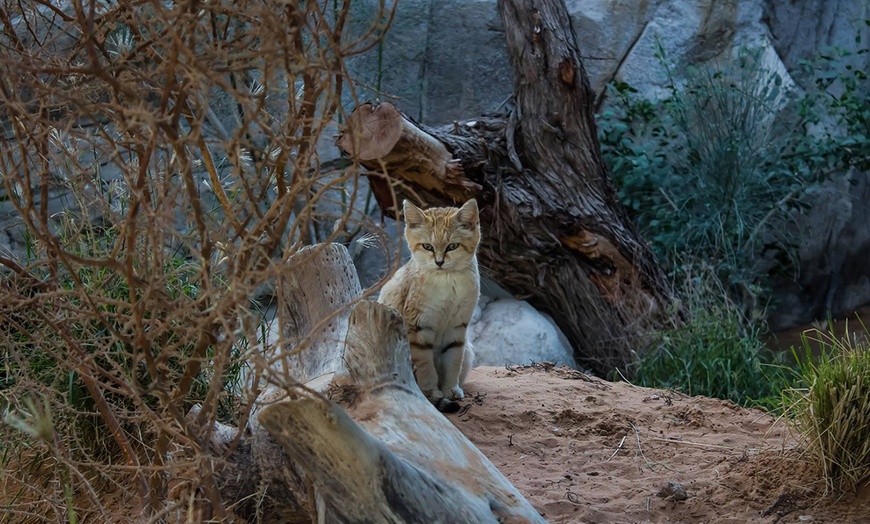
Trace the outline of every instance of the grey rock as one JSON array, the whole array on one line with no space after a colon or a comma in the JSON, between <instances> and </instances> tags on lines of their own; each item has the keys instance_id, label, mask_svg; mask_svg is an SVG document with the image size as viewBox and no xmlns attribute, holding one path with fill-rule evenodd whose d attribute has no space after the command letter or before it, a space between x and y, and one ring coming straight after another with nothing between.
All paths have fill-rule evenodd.
<instances>
[{"instance_id":1,"label":"grey rock","mask_svg":"<svg viewBox=\"0 0 870 524\"><path fill-rule=\"evenodd\" d=\"M678 501L683 501L688 498L688 494L682 484L676 481L670 481L658 491L656 495L667 500Z\"/></svg>"},{"instance_id":2,"label":"grey rock","mask_svg":"<svg viewBox=\"0 0 870 524\"><path fill-rule=\"evenodd\" d=\"M584 66L589 76L590 82L596 93L601 93L608 82L612 81L625 58L633 51L662 1L658 0L638 2L634 0L604 0L593 2L582 0L567 0L566 4L578 42Z\"/></svg>"},{"instance_id":3,"label":"grey rock","mask_svg":"<svg viewBox=\"0 0 870 524\"><path fill-rule=\"evenodd\" d=\"M425 122L449 122L455 120L471 118L482 113L493 112L513 94L513 77L506 50L504 30L494 2L458 0L433 0L424 73L422 86L424 90L420 118Z\"/></svg>"},{"instance_id":4,"label":"grey rock","mask_svg":"<svg viewBox=\"0 0 870 524\"><path fill-rule=\"evenodd\" d=\"M468 336L474 348L475 356L475 366L490 366L521 365L545 361L577 368L570 345L565 337L550 317L537 311L526 302L513 299L493 299L483 295L478 305L479 311L473 317L468 329Z\"/></svg>"},{"instance_id":5,"label":"grey rock","mask_svg":"<svg viewBox=\"0 0 870 524\"><path fill-rule=\"evenodd\" d=\"M813 58L821 49L830 46L835 46L845 49L856 49L856 37L866 44L870 39L870 28L865 24L865 20L870 19L870 4L865 0L803 0L798 2L791 0L764 0L763 5L763 20L772 35L773 44L786 66L793 72L799 72L800 61ZM857 69L866 71L870 66L870 55L865 54L861 56L852 56L847 62ZM803 75L797 74L804 86L809 79Z\"/></svg>"},{"instance_id":6,"label":"grey rock","mask_svg":"<svg viewBox=\"0 0 870 524\"><path fill-rule=\"evenodd\" d=\"M829 182L809 192L805 199L813 204L806 214L799 217L794 227L800 239L798 272L796 278L788 279L781 278L774 282L776 305L770 316L771 329L783 329L817 320L825 320L829 313L835 317L847 315L870 300L870 227L870 181L867 174L853 172L846 176Z\"/></svg>"},{"instance_id":7,"label":"grey rock","mask_svg":"<svg viewBox=\"0 0 870 524\"><path fill-rule=\"evenodd\" d=\"M391 274L410 258L410 253L403 239L403 224L390 218L384 218L381 227L375 222L365 228L359 237L349 244L348 248L359 276L361 287L365 289L372 287Z\"/></svg>"},{"instance_id":8,"label":"grey rock","mask_svg":"<svg viewBox=\"0 0 870 524\"><path fill-rule=\"evenodd\" d=\"M396 4L393 20L381 44L376 44L371 51L351 57L347 60L347 66L355 78L356 97L359 102L377 99L392 102L415 119L421 119L422 100L432 5L432 0L405 0ZM379 0L363 0L351 3L349 40L362 37L386 13L379 10ZM353 107L356 102L348 91L345 101L346 107Z\"/></svg>"}]
</instances>

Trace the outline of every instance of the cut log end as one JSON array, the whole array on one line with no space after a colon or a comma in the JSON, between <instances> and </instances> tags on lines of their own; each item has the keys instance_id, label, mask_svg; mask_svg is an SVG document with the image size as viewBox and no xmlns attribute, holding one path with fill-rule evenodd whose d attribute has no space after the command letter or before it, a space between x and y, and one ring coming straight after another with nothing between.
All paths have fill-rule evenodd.
<instances>
[{"instance_id":1,"label":"cut log end","mask_svg":"<svg viewBox=\"0 0 870 524\"><path fill-rule=\"evenodd\" d=\"M375 104L367 103L361 105L349 115L345 132L339 137L337 144L340 149L352 157L364 162L383 158L392 151L403 133L403 117L400 111L390 103Z\"/></svg>"},{"instance_id":2,"label":"cut log end","mask_svg":"<svg viewBox=\"0 0 870 524\"><path fill-rule=\"evenodd\" d=\"M483 187L469 179L461 162L439 137L434 136L431 129L416 124L391 104L383 103L375 107L370 104L364 104L355 109L348 118L346 131L338 138L337 145L342 151L371 171L370 179L374 193L384 208L392 207L392 195L397 191L389 185L397 180L406 180L427 191L448 193L455 202L464 202ZM473 146L479 150L479 144L468 144L459 139L453 146L460 148Z\"/></svg>"}]
</instances>

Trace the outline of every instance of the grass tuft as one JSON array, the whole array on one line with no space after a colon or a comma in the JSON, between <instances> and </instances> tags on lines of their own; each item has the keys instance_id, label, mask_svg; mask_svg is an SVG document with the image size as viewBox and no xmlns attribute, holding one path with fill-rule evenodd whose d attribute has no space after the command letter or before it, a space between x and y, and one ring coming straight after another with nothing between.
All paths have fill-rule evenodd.
<instances>
[{"instance_id":1,"label":"grass tuft","mask_svg":"<svg viewBox=\"0 0 870 524\"><path fill-rule=\"evenodd\" d=\"M670 388L692 395L699 395L730 400L744 406L759 406L774 410L778 409L781 389L787 384L789 373L780 354L771 352L763 342L763 322L746 320L738 304L727 297L719 280L712 274L685 279L683 292L691 319L675 329L656 332L652 346L638 360L633 381L640 386Z\"/></svg>"},{"instance_id":2,"label":"grass tuft","mask_svg":"<svg viewBox=\"0 0 870 524\"><path fill-rule=\"evenodd\" d=\"M783 391L784 407L796 432L800 435L807 449L815 459L826 486L826 492L854 489L870 479L870 341L866 328L861 332L848 332L840 338L831 329L827 333L814 329L803 334L801 351L793 350L798 364L798 372L803 387ZM822 349L817 357L811 350L814 345Z\"/></svg>"}]
</instances>

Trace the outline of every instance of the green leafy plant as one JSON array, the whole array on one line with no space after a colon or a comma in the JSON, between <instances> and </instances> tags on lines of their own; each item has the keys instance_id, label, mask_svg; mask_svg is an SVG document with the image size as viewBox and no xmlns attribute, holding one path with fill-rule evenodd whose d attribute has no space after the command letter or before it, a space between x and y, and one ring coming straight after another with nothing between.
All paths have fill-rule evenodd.
<instances>
[{"instance_id":1,"label":"green leafy plant","mask_svg":"<svg viewBox=\"0 0 870 524\"><path fill-rule=\"evenodd\" d=\"M604 155L622 198L662 260L670 260L678 252L683 263L712 266L730 290L745 293L758 283L761 272L759 261L766 256L785 266L794 257L793 242L783 224L799 203L799 195L812 181L805 170L795 170L781 160L793 137L777 134L776 111L790 95L779 74L763 66L762 50L743 51L731 65L689 69L685 82L678 82L662 50L659 54L667 77L669 97L659 101L639 99L634 88L620 82L610 87L614 107L600 115L600 138Z\"/></svg>"},{"instance_id":2,"label":"green leafy plant","mask_svg":"<svg viewBox=\"0 0 870 524\"><path fill-rule=\"evenodd\" d=\"M853 489L870 479L870 337L866 329L839 336L832 329L825 333L817 329L804 333L800 350L793 349L801 386L785 390L783 394L783 407L793 428L800 436L806 448L817 462L820 474L825 480L826 492L834 490ZM819 348L814 356L813 347Z\"/></svg>"},{"instance_id":3,"label":"green leafy plant","mask_svg":"<svg viewBox=\"0 0 870 524\"><path fill-rule=\"evenodd\" d=\"M814 89L809 90L798 102L796 111L801 119L815 127L814 141L791 152L796 157L804 157L809 164L822 168L840 169L854 167L863 172L870 170L870 84L867 71L855 65L856 60L870 53L870 47L860 47L861 41L859 35L855 41L858 46L854 51L837 47L826 48L813 60L805 60L800 62L803 73L813 79ZM865 24L870 26L870 20L865 20Z\"/></svg>"},{"instance_id":4,"label":"green leafy plant","mask_svg":"<svg viewBox=\"0 0 870 524\"><path fill-rule=\"evenodd\" d=\"M685 324L674 329L657 332L649 349L639 357L634 374L634 383L648 387L663 387L678 390L690 395L700 395L731 400L741 405L756 405L774 409L778 407L779 393L788 383L790 374L780 355L774 354L764 345L762 324L745 320L740 307L726 296L717 277L709 272L685 277L682 292L690 318Z\"/></svg>"},{"instance_id":5,"label":"green leafy plant","mask_svg":"<svg viewBox=\"0 0 870 524\"><path fill-rule=\"evenodd\" d=\"M597 117L603 158L614 178L619 195L675 281L683 285L689 318L684 327L654 334L652 346L639 352L634 379L642 385L675 387L691 394L703 394L778 409L778 389L788 385L789 370L778 356L765 348L761 337L767 331L765 310L770 301L770 275L795 271L798 234L795 218L808 209L807 190L838 174L846 175L851 168L867 169L870 164L870 93L865 72L851 65L850 58L868 53L866 47L853 53L840 49L829 50L802 64L812 83L804 93L794 88L778 72L766 66L764 49L744 50L730 63L688 69L680 81L660 45L658 55L667 81L667 96L662 99L644 99L632 85L618 81L608 87L609 107Z\"/></svg>"}]
</instances>

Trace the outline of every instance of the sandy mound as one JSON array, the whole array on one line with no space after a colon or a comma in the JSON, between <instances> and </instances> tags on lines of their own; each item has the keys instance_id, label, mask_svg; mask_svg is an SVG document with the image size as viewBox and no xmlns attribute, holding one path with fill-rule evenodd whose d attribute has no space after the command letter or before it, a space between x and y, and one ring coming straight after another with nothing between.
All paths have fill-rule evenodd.
<instances>
[{"instance_id":1,"label":"sandy mound","mask_svg":"<svg viewBox=\"0 0 870 524\"><path fill-rule=\"evenodd\" d=\"M493 462L551 523L762 522L870 523L870 488L838 498L820 496L809 467L783 425L762 411L744 409L730 402L602 381L571 370L542 367L476 368L469 376L463 410L450 418Z\"/></svg>"},{"instance_id":2,"label":"sandy mound","mask_svg":"<svg viewBox=\"0 0 870 524\"><path fill-rule=\"evenodd\" d=\"M448 417L473 441L551 523L791 523L870 524L870 486L865 486L858 494L823 498L807 464L783 425L761 411L743 409L730 402L602 381L571 370L542 365L533 367L477 368L469 375L462 411ZM80 522L133 522L136 511L132 499L110 486L94 486L108 514L85 510L79 514ZM64 521L64 508L41 505L34 499L31 516L0 511L0 523ZM7 481L0 483L0 507L12 498L21 504L20 487ZM81 508L89 507L87 496L80 492ZM680 483L667 489L668 482Z\"/></svg>"}]
</instances>

